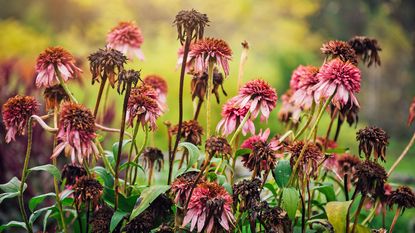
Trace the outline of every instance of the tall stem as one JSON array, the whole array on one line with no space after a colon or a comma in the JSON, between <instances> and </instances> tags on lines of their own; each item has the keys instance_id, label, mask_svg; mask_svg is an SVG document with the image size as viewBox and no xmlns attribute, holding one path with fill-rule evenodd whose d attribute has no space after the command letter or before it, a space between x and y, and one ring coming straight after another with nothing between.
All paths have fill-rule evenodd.
<instances>
[{"instance_id":1,"label":"tall stem","mask_svg":"<svg viewBox=\"0 0 415 233\"><path fill-rule=\"evenodd\" d=\"M355 214L355 217L352 229L352 232L350 233L354 233L356 229L356 227L358 223L359 215L364 203L365 197L366 196L362 196L362 197L359 203L358 208Z\"/></svg>"},{"instance_id":2,"label":"tall stem","mask_svg":"<svg viewBox=\"0 0 415 233\"><path fill-rule=\"evenodd\" d=\"M298 139L305 131L307 129L311 122L312 121L315 110L315 104L313 101L312 105L309 115L309 116L306 123L300 130L294 138L294 140Z\"/></svg>"},{"instance_id":3,"label":"tall stem","mask_svg":"<svg viewBox=\"0 0 415 233\"><path fill-rule=\"evenodd\" d=\"M324 152L327 148L327 147L331 131L334 120L336 118L338 110L337 106L334 111L331 115L331 119L327 130L325 139L324 144Z\"/></svg>"},{"instance_id":4,"label":"tall stem","mask_svg":"<svg viewBox=\"0 0 415 233\"><path fill-rule=\"evenodd\" d=\"M140 125L138 121L137 121L133 131L133 135L131 143L130 150L128 156L128 161L126 170L125 175L124 192L128 191L127 190L127 184L129 180L129 172L132 155L135 143L136 137L138 132L139 126Z\"/></svg>"},{"instance_id":5,"label":"tall stem","mask_svg":"<svg viewBox=\"0 0 415 233\"><path fill-rule=\"evenodd\" d=\"M212 90L213 76L213 69L214 63L211 61L209 61L208 70L208 77L206 91L206 138L208 138L210 137L211 125L211 97L212 93L211 88Z\"/></svg>"},{"instance_id":6,"label":"tall stem","mask_svg":"<svg viewBox=\"0 0 415 233\"><path fill-rule=\"evenodd\" d=\"M74 103L78 103L78 102L69 89L65 83L56 65L54 67L55 73L57 76L60 84L63 88L68 96L69 96L70 100L74 102Z\"/></svg>"},{"instance_id":7,"label":"tall stem","mask_svg":"<svg viewBox=\"0 0 415 233\"><path fill-rule=\"evenodd\" d=\"M104 73L104 74L102 78L102 81L101 81L99 90L96 102L94 110L94 117L98 116L97 115L102 96L105 86L107 80L107 76L105 72Z\"/></svg>"},{"instance_id":8,"label":"tall stem","mask_svg":"<svg viewBox=\"0 0 415 233\"><path fill-rule=\"evenodd\" d=\"M348 187L348 174L346 174L348 173L344 174L344 188L345 200L347 201L349 200Z\"/></svg>"},{"instance_id":9,"label":"tall stem","mask_svg":"<svg viewBox=\"0 0 415 233\"><path fill-rule=\"evenodd\" d=\"M406 155L415 142L415 132L414 134L404 150L392 166L388 172L388 178L394 170L401 161Z\"/></svg>"},{"instance_id":10,"label":"tall stem","mask_svg":"<svg viewBox=\"0 0 415 233\"><path fill-rule=\"evenodd\" d=\"M390 228L390 233L392 233L395 225L400 214L401 210L401 209L399 206L396 211L392 222Z\"/></svg>"},{"instance_id":11,"label":"tall stem","mask_svg":"<svg viewBox=\"0 0 415 233\"><path fill-rule=\"evenodd\" d=\"M143 143L140 149L141 150L136 151L136 156L133 161L136 163L138 163L138 160L140 156L144 150L147 144L148 139L149 129L148 125L146 125L145 128L145 135ZM138 166L136 166L134 170L134 176L132 176L132 170L130 176L133 180L132 179L131 184L135 184L135 183L137 176L138 170Z\"/></svg>"},{"instance_id":12,"label":"tall stem","mask_svg":"<svg viewBox=\"0 0 415 233\"><path fill-rule=\"evenodd\" d=\"M247 60L248 56L249 47L248 42L245 41L241 43L243 48L242 51L240 59L238 74L238 79L237 84L238 90L242 85L243 78L244 72L244 67Z\"/></svg>"}]
</instances>

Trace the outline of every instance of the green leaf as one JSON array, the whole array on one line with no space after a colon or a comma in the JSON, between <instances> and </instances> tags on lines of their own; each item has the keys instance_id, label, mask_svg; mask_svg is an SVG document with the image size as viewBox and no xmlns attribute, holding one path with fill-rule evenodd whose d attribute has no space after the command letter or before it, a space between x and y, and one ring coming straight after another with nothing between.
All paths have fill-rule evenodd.
<instances>
[{"instance_id":1,"label":"green leaf","mask_svg":"<svg viewBox=\"0 0 415 233\"><path fill-rule=\"evenodd\" d=\"M292 221L294 221L298 205L299 201L299 194L297 190L293 188L285 188L283 189L282 200L282 208L286 210L289 217Z\"/></svg>"},{"instance_id":2,"label":"green leaf","mask_svg":"<svg viewBox=\"0 0 415 233\"><path fill-rule=\"evenodd\" d=\"M286 187L289 181L291 174L291 168L290 161L286 160L279 160L275 168L272 173L277 184L280 188Z\"/></svg>"},{"instance_id":3,"label":"green leaf","mask_svg":"<svg viewBox=\"0 0 415 233\"><path fill-rule=\"evenodd\" d=\"M19 227L27 230L26 227L25 223L23 222L15 221L11 221L8 223L0 226L0 232L1 232L11 227Z\"/></svg>"},{"instance_id":4,"label":"green leaf","mask_svg":"<svg viewBox=\"0 0 415 233\"><path fill-rule=\"evenodd\" d=\"M269 190L270 190L274 197L278 196L277 195L277 193L274 187L271 183L265 183L264 186L266 188Z\"/></svg>"},{"instance_id":5,"label":"green leaf","mask_svg":"<svg viewBox=\"0 0 415 233\"><path fill-rule=\"evenodd\" d=\"M223 183L222 186L226 189L228 193L232 195L233 194L233 190L230 184L226 182L227 183Z\"/></svg>"},{"instance_id":6,"label":"green leaf","mask_svg":"<svg viewBox=\"0 0 415 233\"><path fill-rule=\"evenodd\" d=\"M368 228L360 224L359 223L356 227L355 232L358 233L371 233L371 230ZM350 225L353 226L353 224Z\"/></svg>"},{"instance_id":7,"label":"green leaf","mask_svg":"<svg viewBox=\"0 0 415 233\"><path fill-rule=\"evenodd\" d=\"M226 181L226 177L223 175L217 175L218 184L221 185L223 185Z\"/></svg>"},{"instance_id":8,"label":"green leaf","mask_svg":"<svg viewBox=\"0 0 415 233\"><path fill-rule=\"evenodd\" d=\"M111 167L115 167L115 161L113 152L107 150L105 151L104 152L104 156L106 156L109 162L109 164Z\"/></svg>"},{"instance_id":9,"label":"green leaf","mask_svg":"<svg viewBox=\"0 0 415 233\"><path fill-rule=\"evenodd\" d=\"M212 182L216 180L218 176L215 172L208 172L206 176L207 180Z\"/></svg>"},{"instance_id":10,"label":"green leaf","mask_svg":"<svg viewBox=\"0 0 415 233\"><path fill-rule=\"evenodd\" d=\"M119 197L119 207L121 211L127 212L131 212L133 209L137 201L138 197L138 195L132 195L128 197L123 196L125 195L120 194ZM113 207L115 202L115 193L113 189L108 187L104 187L104 190L102 198L107 204Z\"/></svg>"},{"instance_id":11,"label":"green leaf","mask_svg":"<svg viewBox=\"0 0 415 233\"><path fill-rule=\"evenodd\" d=\"M348 210L349 207L352 201L347 201L343 202L333 201L334 202L329 202L327 203L325 208L328 219L330 223L331 223L335 230L335 232L345 232L346 226L346 217Z\"/></svg>"},{"instance_id":12,"label":"green leaf","mask_svg":"<svg viewBox=\"0 0 415 233\"><path fill-rule=\"evenodd\" d=\"M126 212L119 211L117 210L113 215L111 219L110 226L110 232L113 232L117 226L120 222L127 214Z\"/></svg>"},{"instance_id":13,"label":"green leaf","mask_svg":"<svg viewBox=\"0 0 415 233\"><path fill-rule=\"evenodd\" d=\"M176 178L181 175L188 172L194 172L192 171L200 172L200 170L195 168L193 168L187 169L183 167L177 171L174 177L175 178Z\"/></svg>"},{"instance_id":14,"label":"green leaf","mask_svg":"<svg viewBox=\"0 0 415 233\"><path fill-rule=\"evenodd\" d=\"M47 221L52 212L52 210L48 210L45 214L43 221L43 232L46 232L47 225Z\"/></svg>"},{"instance_id":15,"label":"green leaf","mask_svg":"<svg viewBox=\"0 0 415 233\"><path fill-rule=\"evenodd\" d=\"M130 219L134 219L136 217L141 213L147 208L148 208L153 201L161 194L166 192L170 187L169 185L156 185L148 188L143 191L140 197L141 201L139 205L133 209L132 213L131 214Z\"/></svg>"},{"instance_id":16,"label":"green leaf","mask_svg":"<svg viewBox=\"0 0 415 233\"><path fill-rule=\"evenodd\" d=\"M124 163L120 166L120 171L121 171L127 168L128 164L129 165L133 167L137 167L145 173L145 172L144 168L140 165L132 161Z\"/></svg>"},{"instance_id":17,"label":"green leaf","mask_svg":"<svg viewBox=\"0 0 415 233\"><path fill-rule=\"evenodd\" d=\"M56 197L56 194L54 193L45 193L47 194L42 194L34 197L30 199L29 204L29 209L30 209L32 213L36 207L41 203L48 197Z\"/></svg>"},{"instance_id":18,"label":"green leaf","mask_svg":"<svg viewBox=\"0 0 415 233\"><path fill-rule=\"evenodd\" d=\"M113 155L115 159L118 155L118 152L119 142L117 142L113 144L112 149ZM121 149L123 149L126 145L132 141L131 139L125 139L127 140L123 140Z\"/></svg>"},{"instance_id":19,"label":"green leaf","mask_svg":"<svg viewBox=\"0 0 415 233\"><path fill-rule=\"evenodd\" d=\"M187 142L182 142L177 146L184 147L185 147L189 153L189 162L187 165L187 169L191 168L197 161L200 155L200 151L199 151L198 147L191 143Z\"/></svg>"},{"instance_id":20,"label":"green leaf","mask_svg":"<svg viewBox=\"0 0 415 233\"><path fill-rule=\"evenodd\" d=\"M19 179L15 177L13 177L8 183L0 185L0 189L4 191L6 193L1 193L0 196L0 204L6 199L12 198L18 196L19 196L20 192L19 193L20 185L21 183ZM27 185L25 183L24 185L23 192L27 187Z\"/></svg>"},{"instance_id":21,"label":"green leaf","mask_svg":"<svg viewBox=\"0 0 415 233\"><path fill-rule=\"evenodd\" d=\"M53 209L56 206L54 205L52 206L50 206L39 209L35 211L30 215L29 219L29 223L32 225L43 212Z\"/></svg>"},{"instance_id":22,"label":"green leaf","mask_svg":"<svg viewBox=\"0 0 415 233\"><path fill-rule=\"evenodd\" d=\"M104 186L109 187L113 187L114 185L114 179L110 173L104 168L99 166L95 167L94 166L93 170L97 175L98 173L98 177L104 184Z\"/></svg>"},{"instance_id":23,"label":"green leaf","mask_svg":"<svg viewBox=\"0 0 415 233\"><path fill-rule=\"evenodd\" d=\"M45 164L47 165L43 165L35 167L28 169L29 172L36 171L45 171L51 174L59 181L61 181L61 176L60 172L57 167L51 164Z\"/></svg>"},{"instance_id":24,"label":"green leaf","mask_svg":"<svg viewBox=\"0 0 415 233\"><path fill-rule=\"evenodd\" d=\"M324 183L324 185L318 186L311 189L313 190L317 190L324 194L326 198L327 202L329 202L336 201L336 197L334 189L332 184L328 183Z\"/></svg>"},{"instance_id":25,"label":"green leaf","mask_svg":"<svg viewBox=\"0 0 415 233\"><path fill-rule=\"evenodd\" d=\"M326 153L332 154L330 153L342 154L347 152L348 150L349 152L349 148L345 148L337 147L338 148L328 149L327 148Z\"/></svg>"},{"instance_id":26,"label":"green leaf","mask_svg":"<svg viewBox=\"0 0 415 233\"><path fill-rule=\"evenodd\" d=\"M238 149L235 153L235 158L240 157L238 156L242 156L248 154L252 153L251 152L251 149L243 148L245 149Z\"/></svg>"}]
</instances>

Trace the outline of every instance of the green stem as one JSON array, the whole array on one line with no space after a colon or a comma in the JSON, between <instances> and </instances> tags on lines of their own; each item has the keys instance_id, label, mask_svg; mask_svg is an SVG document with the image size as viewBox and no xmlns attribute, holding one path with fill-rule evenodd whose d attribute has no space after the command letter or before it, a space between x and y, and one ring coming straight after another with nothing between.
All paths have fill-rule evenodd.
<instances>
[{"instance_id":1,"label":"green stem","mask_svg":"<svg viewBox=\"0 0 415 233\"><path fill-rule=\"evenodd\" d=\"M145 127L145 135L143 143L140 149L141 150L136 151L136 157L134 158L134 162L137 163L140 156L144 150L147 144L148 140L149 128L147 124ZM131 184L135 184L135 183L137 176L138 171L138 167L135 167L134 171L133 182L132 180Z\"/></svg>"},{"instance_id":2,"label":"green stem","mask_svg":"<svg viewBox=\"0 0 415 233\"><path fill-rule=\"evenodd\" d=\"M242 131L243 127L251 115L249 111L245 116L242 121L239 125L232 137L230 141L229 140L229 144L232 144L241 131Z\"/></svg>"},{"instance_id":3,"label":"green stem","mask_svg":"<svg viewBox=\"0 0 415 233\"><path fill-rule=\"evenodd\" d=\"M362 197L359 203L358 208L355 214L354 221L351 233L354 233L356 229L356 227L358 223L359 215L364 203L365 197L366 196L362 196Z\"/></svg>"},{"instance_id":4,"label":"green stem","mask_svg":"<svg viewBox=\"0 0 415 233\"><path fill-rule=\"evenodd\" d=\"M311 110L309 114L309 116L305 125L303 125L303 126L300 130L298 134L294 137L294 140L298 139L305 131L307 129L311 122L312 121L315 110L315 102L313 102L312 105Z\"/></svg>"},{"instance_id":5,"label":"green stem","mask_svg":"<svg viewBox=\"0 0 415 233\"><path fill-rule=\"evenodd\" d=\"M58 78L60 85L62 86L66 93L69 97L74 103L78 103L78 102L69 89L65 83L56 65L55 64L54 69L56 74Z\"/></svg>"},{"instance_id":6,"label":"green stem","mask_svg":"<svg viewBox=\"0 0 415 233\"><path fill-rule=\"evenodd\" d=\"M105 152L101 144L98 140L99 139L95 139L94 141L97 146L98 150L102 157L104 164L104 166L108 169L111 174L111 175L115 176L115 172L111 165L111 164L105 154Z\"/></svg>"},{"instance_id":7,"label":"green stem","mask_svg":"<svg viewBox=\"0 0 415 233\"><path fill-rule=\"evenodd\" d=\"M224 159L222 158L221 157L220 161L215 170L216 175L217 174L221 167Z\"/></svg>"},{"instance_id":8,"label":"green stem","mask_svg":"<svg viewBox=\"0 0 415 233\"><path fill-rule=\"evenodd\" d=\"M206 126L206 136L207 140L210 136L211 120L211 97L212 93L211 89L213 81L213 69L214 63L211 61L209 61L208 70L208 76L206 92Z\"/></svg>"},{"instance_id":9,"label":"green stem","mask_svg":"<svg viewBox=\"0 0 415 233\"><path fill-rule=\"evenodd\" d=\"M415 142L415 133L414 133L411 139L404 150L398 158L394 163L388 172L388 178L394 170L401 161L406 155Z\"/></svg>"},{"instance_id":10,"label":"green stem","mask_svg":"<svg viewBox=\"0 0 415 233\"><path fill-rule=\"evenodd\" d=\"M138 132L139 126L140 125L137 121L133 131L133 135L131 143L130 150L128 156L128 161L126 170L125 174L124 191L125 193L127 190L127 184L129 180L128 181L129 176L129 172L131 160L132 155L135 143L136 137Z\"/></svg>"}]
</instances>

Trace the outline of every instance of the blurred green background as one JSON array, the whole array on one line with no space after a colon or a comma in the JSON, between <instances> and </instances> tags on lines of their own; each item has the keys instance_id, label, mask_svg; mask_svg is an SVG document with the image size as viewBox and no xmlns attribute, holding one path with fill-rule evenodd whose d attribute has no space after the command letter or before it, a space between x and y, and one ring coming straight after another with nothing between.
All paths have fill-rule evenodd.
<instances>
[{"instance_id":1,"label":"blurred green background","mask_svg":"<svg viewBox=\"0 0 415 233\"><path fill-rule=\"evenodd\" d=\"M382 66L367 68L362 66L362 89L358 97L361 104L359 128L365 125L376 125L385 129L391 137L386 168L390 166L405 146L415 129L406 126L409 104L415 93L414 71L415 13L415 0L405 0L362 1L354 0L345 1L313 0L279 1L265 0L261 1L247 0L205 1L154 0L150 1L126 0L30 0L0 0L0 76L1 104L9 97L17 93L24 94L30 90L41 99L41 91L34 88L34 66L37 55L49 45L60 45L72 52L78 59L84 71L81 81L71 83L70 88L85 105L92 108L95 103L98 85L90 86L91 78L86 57L91 53L105 46L107 32L120 21L134 20L142 30L144 37L143 51L146 58L143 62L134 61L127 66L142 70L142 75L159 74L166 78L169 84L168 103L170 110L159 119L159 129L156 133L154 143L163 149L167 148L166 131L162 122L168 120L175 124L177 119L179 71L175 69L179 45L173 19L179 10L193 8L208 15L211 22L204 32L206 36L222 38L228 42L234 52L230 74L224 85L229 97L222 96L221 103L236 93L236 80L242 41L247 40L250 45L249 57L246 63L244 81L260 76L269 81L281 96L286 91L292 70L301 64L321 65L323 58L319 50L322 43L334 39L346 40L357 34L377 38L382 48L381 56ZM412 149L391 179L392 182L405 183L414 186L415 182L413 165L415 149ZM355 128L343 126L340 146L349 148L356 154ZM272 114L267 126L259 121L257 128L270 127L274 133L283 133L283 126L277 120L278 107ZM121 111L121 99L115 90L110 90L109 105L118 119ZM186 77L185 120L192 117L192 103L190 97L190 77ZM413 211L400 219L402 232L412 231L415 220ZM220 105L214 104L214 126L220 118ZM50 150L43 151L45 157L49 156ZM115 140L106 139L107 146ZM1 181L11 178L4 174ZM6 74L13 79L5 81ZM111 126L118 127L116 119ZM4 150L1 156L9 156ZM14 84L14 89L6 87ZM324 118L324 125L329 121ZM322 125L321 130L327 129ZM200 119L204 119L203 112Z\"/></svg>"}]
</instances>

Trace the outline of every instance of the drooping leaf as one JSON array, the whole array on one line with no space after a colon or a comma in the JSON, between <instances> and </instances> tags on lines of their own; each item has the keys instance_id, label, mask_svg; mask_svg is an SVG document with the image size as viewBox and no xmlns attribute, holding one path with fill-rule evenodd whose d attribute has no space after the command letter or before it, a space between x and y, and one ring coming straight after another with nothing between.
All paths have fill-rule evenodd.
<instances>
[{"instance_id":1,"label":"drooping leaf","mask_svg":"<svg viewBox=\"0 0 415 233\"><path fill-rule=\"evenodd\" d=\"M19 179L15 177L13 177L8 183L0 185L0 189L5 192L0 194L0 204L6 199L12 198L17 196L21 193L19 191L21 183ZM24 184L23 191L28 187L26 186L28 185Z\"/></svg>"},{"instance_id":2,"label":"drooping leaf","mask_svg":"<svg viewBox=\"0 0 415 233\"><path fill-rule=\"evenodd\" d=\"M42 214L43 213L56 207L55 206L55 205L51 206L50 206L39 209L35 211L30 215L29 220L29 222L32 226L33 224L37 219L37 218L41 216Z\"/></svg>"},{"instance_id":3,"label":"drooping leaf","mask_svg":"<svg viewBox=\"0 0 415 233\"><path fill-rule=\"evenodd\" d=\"M299 194L297 190L293 188L285 188L283 189L282 200L282 208L286 210L288 215L291 220L293 220L295 219L295 215L298 207L299 199Z\"/></svg>"},{"instance_id":4,"label":"drooping leaf","mask_svg":"<svg viewBox=\"0 0 415 233\"><path fill-rule=\"evenodd\" d=\"M117 226L124 217L125 215L126 217L127 213L122 211L117 210L113 215L111 219L110 226L110 232L113 232Z\"/></svg>"},{"instance_id":5,"label":"drooping leaf","mask_svg":"<svg viewBox=\"0 0 415 233\"><path fill-rule=\"evenodd\" d=\"M274 197L278 196L277 195L277 193L274 186L270 183L265 183L264 186L266 188L269 190L270 190Z\"/></svg>"},{"instance_id":6,"label":"drooping leaf","mask_svg":"<svg viewBox=\"0 0 415 233\"><path fill-rule=\"evenodd\" d=\"M275 168L272 173L277 184L280 188L286 187L289 181L291 174L291 168L290 161L286 160L279 160Z\"/></svg>"},{"instance_id":7,"label":"drooping leaf","mask_svg":"<svg viewBox=\"0 0 415 233\"><path fill-rule=\"evenodd\" d=\"M318 186L313 188L313 190L317 190L324 194L328 202L336 201L336 197L334 189L332 184L328 183L324 183L324 185Z\"/></svg>"},{"instance_id":8,"label":"drooping leaf","mask_svg":"<svg viewBox=\"0 0 415 233\"><path fill-rule=\"evenodd\" d=\"M43 223L43 232L46 232L47 224L48 219L52 212L52 210L47 210L47 211L44 216Z\"/></svg>"},{"instance_id":9,"label":"drooping leaf","mask_svg":"<svg viewBox=\"0 0 415 233\"><path fill-rule=\"evenodd\" d=\"M61 181L61 175L59 169L55 166L51 164L45 164L47 165L43 165L35 167L28 169L29 172L36 171L45 171L49 173L55 177L58 181Z\"/></svg>"},{"instance_id":10,"label":"drooping leaf","mask_svg":"<svg viewBox=\"0 0 415 233\"><path fill-rule=\"evenodd\" d=\"M119 142L115 142L117 143L114 143L112 147L112 152L115 159L118 155ZM121 149L124 149L125 146L133 140L130 139L125 139L127 140L123 140L122 144Z\"/></svg>"},{"instance_id":11,"label":"drooping leaf","mask_svg":"<svg viewBox=\"0 0 415 233\"><path fill-rule=\"evenodd\" d=\"M147 208L148 208L153 201L161 194L166 192L170 187L169 185L157 185L149 187L142 192L140 197L141 201L139 205L133 209L132 213L131 214L130 219L132 219L136 217L141 213Z\"/></svg>"},{"instance_id":12,"label":"drooping leaf","mask_svg":"<svg viewBox=\"0 0 415 233\"><path fill-rule=\"evenodd\" d=\"M56 197L56 194L54 193L45 193L47 194L42 194L34 197L30 199L29 204L29 209L33 212L36 207L41 203L48 197Z\"/></svg>"},{"instance_id":13,"label":"drooping leaf","mask_svg":"<svg viewBox=\"0 0 415 233\"><path fill-rule=\"evenodd\" d=\"M103 183L104 181L104 186L109 187L113 187L114 185L114 178L112 176L105 168L97 166L98 167L94 167L93 170L97 175L98 173L98 180L101 179Z\"/></svg>"},{"instance_id":14,"label":"drooping leaf","mask_svg":"<svg viewBox=\"0 0 415 233\"><path fill-rule=\"evenodd\" d=\"M187 169L191 168L197 161L200 155L200 151L199 151L198 147L191 143L187 142L182 142L178 145L181 147L185 147L187 150L189 154L189 162L187 165Z\"/></svg>"},{"instance_id":15,"label":"drooping leaf","mask_svg":"<svg viewBox=\"0 0 415 233\"><path fill-rule=\"evenodd\" d=\"M137 167L145 173L145 172L144 168L140 165L132 161L128 162L121 164L120 168L120 172L121 171L127 168L129 164L132 167Z\"/></svg>"},{"instance_id":16,"label":"drooping leaf","mask_svg":"<svg viewBox=\"0 0 415 233\"><path fill-rule=\"evenodd\" d=\"M24 222L15 221L11 221L6 224L0 226L0 232L2 232L7 229L11 227L19 227L24 229L27 230L26 226Z\"/></svg>"},{"instance_id":17,"label":"drooping leaf","mask_svg":"<svg viewBox=\"0 0 415 233\"><path fill-rule=\"evenodd\" d=\"M334 202L329 202L327 203L325 208L328 219L330 223L331 223L335 230L335 232L345 232L346 226L346 217L348 209L351 203L351 201L346 201L342 202L336 201L332 201Z\"/></svg>"}]
</instances>

